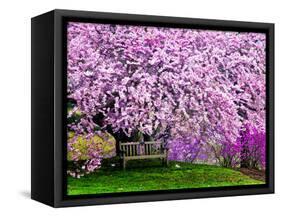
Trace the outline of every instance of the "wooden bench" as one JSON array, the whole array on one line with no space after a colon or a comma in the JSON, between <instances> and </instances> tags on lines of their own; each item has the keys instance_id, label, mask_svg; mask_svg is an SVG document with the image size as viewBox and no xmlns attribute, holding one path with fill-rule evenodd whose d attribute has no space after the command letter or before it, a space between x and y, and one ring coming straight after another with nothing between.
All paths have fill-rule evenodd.
<instances>
[{"instance_id":1,"label":"wooden bench","mask_svg":"<svg viewBox=\"0 0 281 217\"><path fill-rule=\"evenodd\" d=\"M167 166L168 164L168 152L167 148L165 148L163 143L159 141L160 142L155 141L151 141L147 142L131 142L125 143L119 142L120 157L122 161L124 171L126 167L126 162L130 160L147 159L152 159L157 158L161 159L163 164L166 163Z\"/></svg>"}]
</instances>

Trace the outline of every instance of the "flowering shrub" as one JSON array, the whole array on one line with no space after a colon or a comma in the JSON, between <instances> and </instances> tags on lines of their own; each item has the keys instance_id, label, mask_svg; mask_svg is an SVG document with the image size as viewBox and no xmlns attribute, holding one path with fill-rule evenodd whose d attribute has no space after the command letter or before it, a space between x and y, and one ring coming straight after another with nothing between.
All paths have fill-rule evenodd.
<instances>
[{"instance_id":1,"label":"flowering shrub","mask_svg":"<svg viewBox=\"0 0 281 217\"><path fill-rule=\"evenodd\" d=\"M70 138L68 142L68 159L71 163L72 164L68 169L67 173L72 176L78 178L79 178L85 174L87 174L93 172L99 168L100 168L101 164L102 156L102 152L100 147L99 144L94 143L94 141L91 137L87 136L75 136L71 138Z\"/></svg>"},{"instance_id":2,"label":"flowering shrub","mask_svg":"<svg viewBox=\"0 0 281 217\"><path fill-rule=\"evenodd\" d=\"M241 127L240 131L240 135L237 139L236 143L232 144L227 142L220 144L212 145L213 152L214 152L217 159L220 165L227 167L237 167L237 166L250 168L261 169L265 169L266 141L265 132L259 130L248 123Z\"/></svg>"},{"instance_id":3,"label":"flowering shrub","mask_svg":"<svg viewBox=\"0 0 281 217\"><path fill-rule=\"evenodd\" d=\"M241 167L254 168L265 168L266 157L266 139L265 132L261 131L260 131L256 128L248 124L241 130L237 143L237 146L239 146L241 151L240 155L241 161Z\"/></svg>"},{"instance_id":4,"label":"flowering shrub","mask_svg":"<svg viewBox=\"0 0 281 217\"><path fill-rule=\"evenodd\" d=\"M198 140L193 140L189 138L186 138L182 139L175 139L168 142L169 154L169 159L172 160L188 162L193 163L194 161L198 156L201 147Z\"/></svg>"},{"instance_id":5,"label":"flowering shrub","mask_svg":"<svg viewBox=\"0 0 281 217\"><path fill-rule=\"evenodd\" d=\"M240 160L241 162L240 153L240 147L235 144L224 142L226 143L216 144L212 144L211 147L216 159L219 164L220 165L224 167L236 167L240 166Z\"/></svg>"}]
</instances>

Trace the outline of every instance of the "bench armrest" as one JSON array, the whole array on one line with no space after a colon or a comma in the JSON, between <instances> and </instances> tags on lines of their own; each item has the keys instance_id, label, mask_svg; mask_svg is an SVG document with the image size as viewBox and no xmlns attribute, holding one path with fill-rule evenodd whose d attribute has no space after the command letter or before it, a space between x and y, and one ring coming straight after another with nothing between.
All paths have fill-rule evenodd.
<instances>
[{"instance_id":1,"label":"bench armrest","mask_svg":"<svg viewBox=\"0 0 281 217\"><path fill-rule=\"evenodd\" d=\"M124 156L126 152L122 150L120 150L119 153L120 156Z\"/></svg>"},{"instance_id":2,"label":"bench armrest","mask_svg":"<svg viewBox=\"0 0 281 217\"><path fill-rule=\"evenodd\" d=\"M162 152L163 151L165 150L168 151L170 149L167 147L162 147L160 148Z\"/></svg>"}]
</instances>

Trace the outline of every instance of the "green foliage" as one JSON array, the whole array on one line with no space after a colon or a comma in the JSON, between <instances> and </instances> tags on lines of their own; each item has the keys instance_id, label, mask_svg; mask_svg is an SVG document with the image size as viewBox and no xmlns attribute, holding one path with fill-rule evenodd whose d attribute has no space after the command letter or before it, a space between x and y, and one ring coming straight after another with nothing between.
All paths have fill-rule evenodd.
<instances>
[{"instance_id":1,"label":"green foliage","mask_svg":"<svg viewBox=\"0 0 281 217\"><path fill-rule=\"evenodd\" d=\"M103 135L94 135L90 140L98 146L101 150L103 158L111 157L115 155L116 153L116 141L114 137L111 134L107 133L100 133ZM89 140L86 139L82 136L78 136L77 139L76 143L71 146L75 149L73 150L78 150L81 154L79 158L79 160L89 160L88 145ZM67 159L70 161L73 159L73 154L76 154L72 151L68 151ZM69 139L73 138L74 134L74 132L69 132Z\"/></svg>"},{"instance_id":2,"label":"green foliage","mask_svg":"<svg viewBox=\"0 0 281 217\"><path fill-rule=\"evenodd\" d=\"M82 154L81 155L79 160L87 160L88 158L88 149L87 140L85 140L82 136L77 138L77 142L76 143L72 145L74 149L80 150L78 151ZM67 156L68 161L70 161L74 158L73 157L74 152L70 151L68 151ZM74 133L73 132L69 132L69 136L71 139L74 135Z\"/></svg>"},{"instance_id":3,"label":"green foliage","mask_svg":"<svg viewBox=\"0 0 281 217\"><path fill-rule=\"evenodd\" d=\"M198 188L224 186L248 185L257 184L265 184L263 182L252 179L238 171L232 169L215 166L194 164L179 162L171 162L169 167L162 167L159 160L151 160L133 161L129 162L126 171L122 171L118 166L118 161L116 158L114 163L115 167L107 168L102 168L98 171L94 173L78 179L68 177L68 195L93 194L105 193L124 192L129 192L173 189ZM107 161L106 165L111 165Z\"/></svg>"}]
</instances>

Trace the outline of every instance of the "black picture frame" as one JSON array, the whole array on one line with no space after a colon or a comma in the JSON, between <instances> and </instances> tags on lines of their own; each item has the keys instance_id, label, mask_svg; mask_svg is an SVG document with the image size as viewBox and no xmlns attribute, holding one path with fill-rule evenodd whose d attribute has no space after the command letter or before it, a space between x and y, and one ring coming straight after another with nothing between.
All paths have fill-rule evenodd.
<instances>
[{"instance_id":1,"label":"black picture frame","mask_svg":"<svg viewBox=\"0 0 281 217\"><path fill-rule=\"evenodd\" d=\"M232 21L199 19L125 14L78 11L64 10L54 10L39 16L32 18L31 42L32 60L31 68L32 116L31 170L32 174L31 181L31 198L54 207L107 204L152 201L230 196L274 193L274 23L263 23ZM69 196L65 195L66 189L66 143L66 24L69 21L124 24L154 26L233 31L246 32L262 32L266 34L266 124L267 157L266 184L262 185L226 187L215 187L200 189L178 190L165 191L120 193L99 195Z\"/></svg>"}]
</instances>

